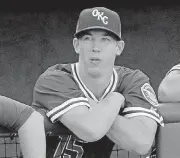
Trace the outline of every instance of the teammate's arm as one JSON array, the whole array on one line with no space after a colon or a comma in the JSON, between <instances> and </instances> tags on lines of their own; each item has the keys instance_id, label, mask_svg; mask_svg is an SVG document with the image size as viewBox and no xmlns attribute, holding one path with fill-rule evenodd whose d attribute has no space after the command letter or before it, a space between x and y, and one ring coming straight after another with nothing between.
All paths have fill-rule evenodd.
<instances>
[{"instance_id":1,"label":"teammate's arm","mask_svg":"<svg viewBox=\"0 0 180 158\"><path fill-rule=\"evenodd\" d=\"M180 102L180 96L179 98L180 90L180 65L176 65L172 70L168 73L167 74L163 79L160 84L158 90L158 98L160 102Z\"/></svg>"},{"instance_id":2,"label":"teammate's arm","mask_svg":"<svg viewBox=\"0 0 180 158\"><path fill-rule=\"evenodd\" d=\"M24 124L22 125L18 131L18 135L19 137L21 150L24 158L45 158L46 156L46 140L44 126L44 120L43 116L39 113L35 111L34 111Z\"/></svg>"},{"instance_id":3,"label":"teammate's arm","mask_svg":"<svg viewBox=\"0 0 180 158\"><path fill-rule=\"evenodd\" d=\"M29 106L12 99L8 98L4 96L0 96L0 125L9 129L10 131L14 132L18 132L18 138L19 136L21 150L24 158L45 158L46 156L46 140L44 128L44 120L42 115L34 110L33 108Z\"/></svg>"},{"instance_id":4,"label":"teammate's arm","mask_svg":"<svg viewBox=\"0 0 180 158\"><path fill-rule=\"evenodd\" d=\"M108 131L113 123L120 109L120 108L124 103L124 97L121 95L112 92L103 100L101 102L97 103L91 100L89 103L90 103L90 109L89 109L85 106L80 106L72 109L63 115L58 119L66 126L77 136L81 139L89 142L94 141L96 141L103 137Z\"/></svg>"}]
</instances>

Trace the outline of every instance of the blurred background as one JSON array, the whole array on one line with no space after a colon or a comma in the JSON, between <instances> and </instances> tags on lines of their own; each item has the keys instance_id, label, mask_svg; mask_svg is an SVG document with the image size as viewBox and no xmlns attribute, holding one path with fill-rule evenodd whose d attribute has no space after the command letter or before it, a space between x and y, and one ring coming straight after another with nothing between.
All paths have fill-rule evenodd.
<instances>
[{"instance_id":1,"label":"blurred background","mask_svg":"<svg viewBox=\"0 0 180 158\"><path fill-rule=\"evenodd\" d=\"M116 59L116 64L126 66L135 69L139 69L146 73L150 77L153 88L157 91L157 87L167 71L174 65L179 62L180 52L180 5L176 2L164 2L160 0L143 1L139 0L132 2L129 0L123 0L119 1L112 1L107 3L103 2L97 2L93 4L93 1L86 1L82 2L78 1L73 2L67 1L6 1L0 4L0 94L7 96L27 104L31 104L32 98L32 91L35 83L39 75L43 72L50 66L57 63L64 63L78 61L72 45L72 40L76 25L79 13L84 8L96 6L105 6L118 12L121 18L122 26L122 36L125 42L125 48L121 56Z\"/></svg>"}]
</instances>

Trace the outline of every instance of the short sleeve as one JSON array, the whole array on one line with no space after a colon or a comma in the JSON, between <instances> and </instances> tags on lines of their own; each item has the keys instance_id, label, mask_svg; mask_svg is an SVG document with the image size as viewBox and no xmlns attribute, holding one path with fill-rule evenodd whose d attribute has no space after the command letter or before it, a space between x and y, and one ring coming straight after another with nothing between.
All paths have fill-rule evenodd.
<instances>
[{"instance_id":1,"label":"short sleeve","mask_svg":"<svg viewBox=\"0 0 180 158\"><path fill-rule=\"evenodd\" d=\"M178 64L174 66L165 74L168 75L171 71L178 70L180 71L180 64Z\"/></svg>"},{"instance_id":2,"label":"short sleeve","mask_svg":"<svg viewBox=\"0 0 180 158\"><path fill-rule=\"evenodd\" d=\"M37 81L34 88L33 99L33 105L43 108L48 109L47 116L52 122L56 122L60 116L61 116L66 112L77 106L85 106L90 107L89 102L88 104L88 99L84 97L81 90L78 89L71 75L65 72L59 70L55 70L51 72L49 72L40 76Z\"/></svg>"},{"instance_id":3,"label":"short sleeve","mask_svg":"<svg viewBox=\"0 0 180 158\"><path fill-rule=\"evenodd\" d=\"M145 116L149 117L153 119L161 125L163 125L163 119L159 112L158 111L158 103L156 95L153 89L150 84L149 79L145 74L140 71L136 71L136 72L131 74L126 77L126 81L124 89L123 94L125 98L125 104L124 108L122 112L122 115L128 118L130 118L138 116Z\"/></svg>"}]
</instances>

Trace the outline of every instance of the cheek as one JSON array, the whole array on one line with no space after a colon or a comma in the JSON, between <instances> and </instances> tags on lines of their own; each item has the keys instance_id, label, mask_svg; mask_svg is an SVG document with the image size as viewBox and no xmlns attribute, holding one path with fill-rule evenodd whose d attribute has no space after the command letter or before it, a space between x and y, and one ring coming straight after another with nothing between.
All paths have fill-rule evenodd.
<instances>
[{"instance_id":1,"label":"cheek","mask_svg":"<svg viewBox=\"0 0 180 158\"><path fill-rule=\"evenodd\" d=\"M108 65L110 64L110 65L114 63L116 55L115 57L114 53L110 52L107 52L107 53L108 54L104 55L103 59L104 57L104 63Z\"/></svg>"},{"instance_id":2,"label":"cheek","mask_svg":"<svg viewBox=\"0 0 180 158\"><path fill-rule=\"evenodd\" d=\"M113 47L108 47L110 48L106 48L105 51L107 53L105 53L107 57L107 58L112 59L114 59L116 56L116 49Z\"/></svg>"},{"instance_id":3,"label":"cheek","mask_svg":"<svg viewBox=\"0 0 180 158\"><path fill-rule=\"evenodd\" d=\"M83 46L82 44L80 48L81 52L87 53L90 52L92 48L90 44L83 44Z\"/></svg>"},{"instance_id":4,"label":"cheek","mask_svg":"<svg viewBox=\"0 0 180 158\"><path fill-rule=\"evenodd\" d=\"M86 47L82 47L80 50L79 57L80 55L80 58L84 59L85 61L87 57L88 58L90 56L90 52L88 48Z\"/></svg>"}]
</instances>

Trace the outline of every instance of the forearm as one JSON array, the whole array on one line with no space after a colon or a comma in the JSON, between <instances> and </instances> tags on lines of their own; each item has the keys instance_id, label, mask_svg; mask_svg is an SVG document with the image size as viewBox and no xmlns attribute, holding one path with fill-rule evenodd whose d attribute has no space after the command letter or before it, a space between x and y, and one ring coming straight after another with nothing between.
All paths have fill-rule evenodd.
<instances>
[{"instance_id":1,"label":"forearm","mask_svg":"<svg viewBox=\"0 0 180 158\"><path fill-rule=\"evenodd\" d=\"M152 129L151 129L144 124L140 121L135 119L129 119L118 115L110 130L108 131L107 135L110 139L121 147L121 148L126 150L135 152L140 155L143 155L147 153L151 147L153 143L156 130ZM151 138L149 137L150 135L151 137ZM152 134L153 132L153 136Z\"/></svg>"},{"instance_id":2,"label":"forearm","mask_svg":"<svg viewBox=\"0 0 180 158\"><path fill-rule=\"evenodd\" d=\"M19 138L20 140L20 144L22 152L24 158L45 158L46 156L46 140L44 128L44 119L42 115L37 112L33 112L26 122L22 125L22 126L18 131Z\"/></svg>"},{"instance_id":3,"label":"forearm","mask_svg":"<svg viewBox=\"0 0 180 158\"><path fill-rule=\"evenodd\" d=\"M75 116L71 122L69 126L66 124L70 130L74 133L80 138L87 141L95 141L99 139L105 135L108 131L113 123L119 111L119 105L116 105L114 104L111 106L104 105L103 102L101 103L99 103L95 106L94 106L86 112L83 114Z\"/></svg>"},{"instance_id":4,"label":"forearm","mask_svg":"<svg viewBox=\"0 0 180 158\"><path fill-rule=\"evenodd\" d=\"M68 128L80 138L86 141L95 141L99 139L105 135L108 131L113 123L119 111L121 106L121 101L123 104L124 100L118 99L120 100L107 98L98 103L90 102L91 107L89 110L87 107L84 111L80 112L81 109L82 111L82 107L78 107L72 111L74 113L71 113L71 111L66 114L61 119L60 117L61 122L65 124Z\"/></svg>"}]
</instances>

